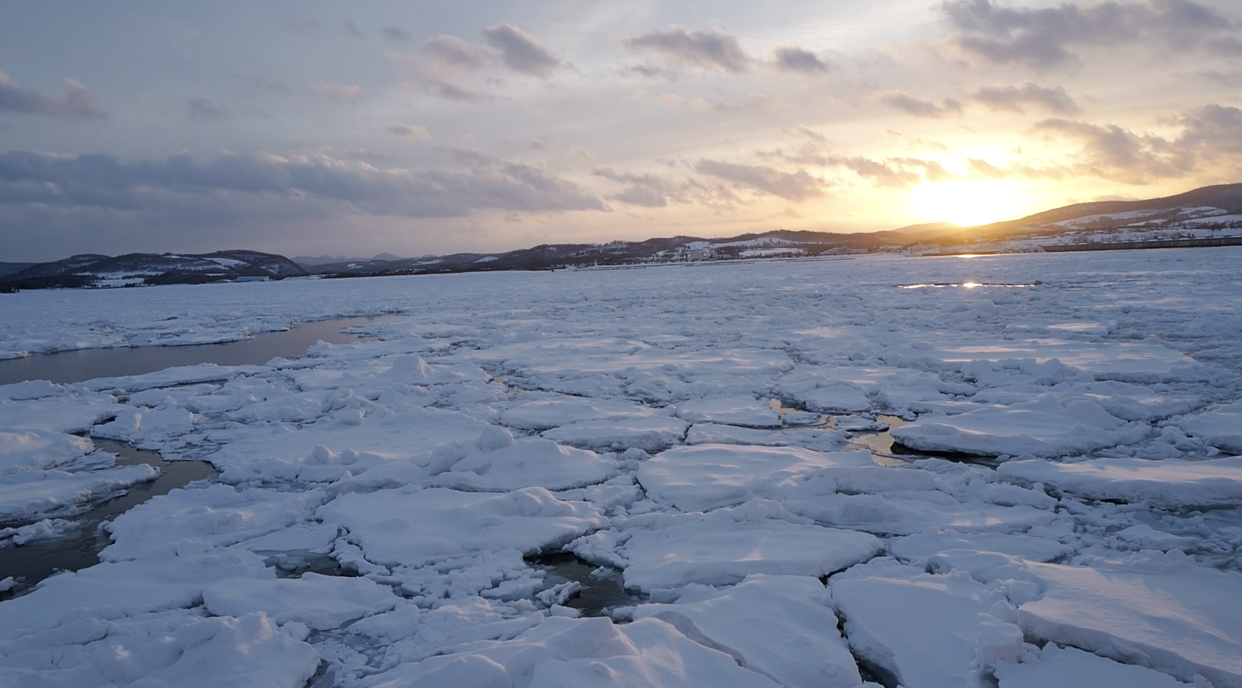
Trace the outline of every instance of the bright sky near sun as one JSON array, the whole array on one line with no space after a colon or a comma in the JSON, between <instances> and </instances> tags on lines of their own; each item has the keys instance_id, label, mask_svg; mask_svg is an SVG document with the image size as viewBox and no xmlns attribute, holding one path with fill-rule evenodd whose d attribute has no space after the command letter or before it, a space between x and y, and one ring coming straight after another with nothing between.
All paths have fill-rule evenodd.
<instances>
[{"instance_id":1,"label":"bright sky near sun","mask_svg":"<svg viewBox=\"0 0 1242 688\"><path fill-rule=\"evenodd\" d=\"M1168 195L1207 184L1239 181L1242 140L1242 10L1234 0L996 0L791 2L495 2L237 2L7 0L0 7L0 261L49 260L80 252L185 251L250 248L294 255L410 255L674 235L723 236L778 228L854 232L938 221L973 224L1017 217L1073 202Z\"/></svg>"}]
</instances>

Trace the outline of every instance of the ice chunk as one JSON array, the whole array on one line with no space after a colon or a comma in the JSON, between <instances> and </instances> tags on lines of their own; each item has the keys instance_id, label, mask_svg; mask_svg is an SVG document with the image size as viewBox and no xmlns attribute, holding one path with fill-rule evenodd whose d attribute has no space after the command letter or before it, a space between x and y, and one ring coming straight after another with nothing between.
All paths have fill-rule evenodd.
<instances>
[{"instance_id":1,"label":"ice chunk","mask_svg":"<svg viewBox=\"0 0 1242 688\"><path fill-rule=\"evenodd\" d=\"M1071 549L1057 540L1035 537L1019 533L982 533L966 534L945 530L930 530L927 532L894 539L888 542L888 551L895 557L916 566L925 566L930 558L947 550L970 550L982 552L992 552L1016 556L1032 561L1047 562L1069 554Z\"/></svg>"},{"instance_id":2,"label":"ice chunk","mask_svg":"<svg viewBox=\"0 0 1242 688\"><path fill-rule=\"evenodd\" d=\"M592 449L622 451L632 447L646 451L658 451L680 442L686 433L687 423L676 418L658 417L609 420L588 420L569 423L543 432L543 437L559 442Z\"/></svg>"},{"instance_id":3,"label":"ice chunk","mask_svg":"<svg viewBox=\"0 0 1242 688\"><path fill-rule=\"evenodd\" d=\"M65 573L43 580L30 594L3 602L4 613L0 615L0 641L35 631L54 627L75 619L92 617L111 618L175 608L187 608L197 604L205 588L221 578L273 578L275 573L260 558L248 552L206 550L201 546L183 545L150 557L117 563L104 563L75 572Z\"/></svg>"},{"instance_id":4,"label":"ice chunk","mask_svg":"<svg viewBox=\"0 0 1242 688\"><path fill-rule=\"evenodd\" d=\"M824 576L875 556L882 548L881 541L868 534L789 522L772 518L751 518L745 506L732 511L717 511L695 522L654 530L633 530L621 551L628 562L623 575L626 587L647 590L678 587L694 583L717 586L734 584L755 573L812 576Z\"/></svg>"},{"instance_id":5,"label":"ice chunk","mask_svg":"<svg viewBox=\"0 0 1242 688\"><path fill-rule=\"evenodd\" d=\"M1182 419L1180 425L1185 432L1192 436L1199 437L1208 443L1229 452L1242 453L1242 402L1215 407L1201 414Z\"/></svg>"},{"instance_id":6,"label":"ice chunk","mask_svg":"<svg viewBox=\"0 0 1242 688\"><path fill-rule=\"evenodd\" d=\"M1013 461L999 466L997 473L1000 478L1024 484L1042 483L1068 493L1082 497L1149 504L1161 508L1179 508L1242 505L1242 456L1202 461L1133 459L1129 458L1095 459L1074 463L1055 463L1037 460Z\"/></svg>"},{"instance_id":7,"label":"ice chunk","mask_svg":"<svg viewBox=\"0 0 1242 688\"><path fill-rule=\"evenodd\" d=\"M703 686L727 686L741 688L777 688L777 684L760 674L738 666L731 656L692 642L667 623L651 617L618 627L607 618L579 619L552 617L513 639L478 643L467 651L432 657L417 663L407 663L368 678L361 684L367 688L465 686L484 688L507 688L518 685L540 688L569 688L573 686L598 686L602 688L689 688Z\"/></svg>"},{"instance_id":8,"label":"ice chunk","mask_svg":"<svg viewBox=\"0 0 1242 688\"><path fill-rule=\"evenodd\" d=\"M782 423L779 414L768 404L748 395L713 397L690 400L677 405L676 415L685 420L695 423L705 422L752 427L780 427Z\"/></svg>"},{"instance_id":9,"label":"ice chunk","mask_svg":"<svg viewBox=\"0 0 1242 688\"><path fill-rule=\"evenodd\" d=\"M765 485L820 468L843 465L873 465L867 451L824 453L798 448L706 444L673 448L642 463L638 472L638 480L654 500L670 503L684 511L697 511L740 504L752 498L755 490Z\"/></svg>"},{"instance_id":10,"label":"ice chunk","mask_svg":"<svg viewBox=\"0 0 1242 688\"><path fill-rule=\"evenodd\" d=\"M44 632L20 637L0 644L0 680L7 685L58 688L131 685L212 688L222 685L301 688L315 672L321 660L314 648L291 635L262 613L249 613L242 616L205 618L193 611L177 610L108 621L87 617Z\"/></svg>"},{"instance_id":11,"label":"ice chunk","mask_svg":"<svg viewBox=\"0 0 1242 688\"><path fill-rule=\"evenodd\" d=\"M1089 567L1031 563L1028 568L1042 581L1045 592L1041 598L1019 606L1019 624L1029 636L1092 651L1128 664L1138 664L1190 682L1199 673L1221 688L1242 688L1242 574L1196 567L1189 564L1148 571L1121 565Z\"/></svg>"},{"instance_id":12,"label":"ice chunk","mask_svg":"<svg viewBox=\"0 0 1242 688\"><path fill-rule=\"evenodd\" d=\"M337 628L350 621L393 609L401 600L388 588L365 578L325 576L306 572L300 578L267 580L239 578L226 579L215 582L203 591L203 600L208 612L218 616L239 616L254 611L261 611L282 625L291 621L301 622L314 630L327 630Z\"/></svg>"},{"instance_id":13,"label":"ice chunk","mask_svg":"<svg viewBox=\"0 0 1242 688\"><path fill-rule=\"evenodd\" d=\"M318 515L326 522L340 523L349 530L348 538L362 547L367 559L375 563L415 566L476 552L496 551L513 548L529 553L564 544L588 530L600 527L606 522L597 508L587 503L560 501L543 488L531 487L504 494L470 493L441 488L384 490L366 494L345 494L319 508Z\"/></svg>"},{"instance_id":14,"label":"ice chunk","mask_svg":"<svg viewBox=\"0 0 1242 688\"><path fill-rule=\"evenodd\" d=\"M168 544L184 539L192 539L222 547L281 531L310 516L314 508L327 499L322 491L288 492L256 488L238 489L227 485L215 484L199 489L181 489L152 499L119 516L106 526L114 542L100 554L105 562L131 559L166 548Z\"/></svg>"},{"instance_id":15,"label":"ice chunk","mask_svg":"<svg viewBox=\"0 0 1242 688\"><path fill-rule=\"evenodd\" d=\"M1063 404L1052 395L1042 395L1030 401L1004 406L990 406L951 416L927 416L893 431L894 439L909 447L925 451L942 451L995 456L1003 454L1013 455L1056 456L1088 452L1099 448L1139 441L1148 433L1149 425L1123 421L1107 413L1092 400L1080 399Z\"/></svg>"},{"instance_id":16,"label":"ice chunk","mask_svg":"<svg viewBox=\"0 0 1242 688\"><path fill-rule=\"evenodd\" d=\"M0 521L25 520L54 515L72 515L83 511L92 503L116 496L132 485L153 480L158 476L158 468L143 464L94 471L70 472L57 470L39 471L28 470L0 477Z\"/></svg>"},{"instance_id":17,"label":"ice chunk","mask_svg":"<svg viewBox=\"0 0 1242 688\"><path fill-rule=\"evenodd\" d=\"M812 577L751 575L738 585L721 590L708 587L687 589L676 604L649 604L636 607L634 618L656 617L669 623L691 639L729 654L742 666L762 674L789 688L845 688L859 685L861 681L856 663L837 630L837 618L832 609L830 596L820 581Z\"/></svg>"},{"instance_id":18,"label":"ice chunk","mask_svg":"<svg viewBox=\"0 0 1242 688\"><path fill-rule=\"evenodd\" d=\"M837 609L845 620L844 630L853 652L891 675L900 685L916 688L976 686L978 662L1005 658L1015 662L1022 651L1022 636L1015 625L994 614L1010 608L1002 596L962 575L930 575L914 567L901 566L889 561L878 560L833 577L829 583Z\"/></svg>"},{"instance_id":19,"label":"ice chunk","mask_svg":"<svg viewBox=\"0 0 1242 688\"><path fill-rule=\"evenodd\" d=\"M563 446L544 439L525 439L514 442L509 435L510 444L490 451L474 452L454 463L449 471L438 475L435 482L441 486L463 489L493 491L507 491L525 487L542 487L553 490L571 489L604 481L617 470L616 462L610 458L602 457L594 452Z\"/></svg>"},{"instance_id":20,"label":"ice chunk","mask_svg":"<svg viewBox=\"0 0 1242 688\"><path fill-rule=\"evenodd\" d=\"M1046 688L1053 686L1060 688L1100 688L1104 686L1123 686L1127 688L1185 688L1185 684L1168 675L1139 666L1120 663L1070 647L1062 648L1050 642L1039 653L1039 661L1018 664L998 663L993 672L999 682L999 688Z\"/></svg>"},{"instance_id":21,"label":"ice chunk","mask_svg":"<svg viewBox=\"0 0 1242 688\"><path fill-rule=\"evenodd\" d=\"M501 422L515 428L540 431L579 421L600 420L629 420L649 418L659 415L667 415L666 411L646 407L623 400L592 399L577 397L560 397L551 399L540 399L522 402L505 411L501 416Z\"/></svg>"}]
</instances>

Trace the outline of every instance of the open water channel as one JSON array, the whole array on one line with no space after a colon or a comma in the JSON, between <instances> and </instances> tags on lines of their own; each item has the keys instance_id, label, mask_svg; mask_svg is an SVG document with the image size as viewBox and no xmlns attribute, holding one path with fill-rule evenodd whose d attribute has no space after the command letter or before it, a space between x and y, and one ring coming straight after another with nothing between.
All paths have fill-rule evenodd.
<instances>
[{"instance_id":1,"label":"open water channel","mask_svg":"<svg viewBox=\"0 0 1242 688\"><path fill-rule=\"evenodd\" d=\"M262 334L246 340L218 344L132 348L91 349L52 353L0 361L0 385L41 379L60 384L74 383L102 377L138 375L171 367L212 363L225 366L262 364L278 357L288 358L303 355L308 347L322 340L336 345L370 340L366 337L343 330L391 318L348 318L302 324L285 331ZM147 500L208 477L216 472L209 463L193 461L166 462L157 452L145 451L114 441L91 438L97 449L116 455L117 465L149 464L160 470L156 480L130 487L124 494L96 505L93 509L71 520L75 523L68 536L0 549L0 582L12 577L16 583L8 590L0 591L0 599L24 591L58 571L75 571L99 563L99 554L110 542L99 526Z\"/></svg>"}]
</instances>

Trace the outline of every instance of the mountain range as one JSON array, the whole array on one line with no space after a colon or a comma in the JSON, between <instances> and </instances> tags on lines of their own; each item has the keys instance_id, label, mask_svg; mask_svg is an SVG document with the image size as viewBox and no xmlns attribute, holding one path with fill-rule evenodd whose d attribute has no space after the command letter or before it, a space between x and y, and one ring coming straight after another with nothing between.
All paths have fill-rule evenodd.
<instances>
[{"instance_id":1,"label":"mountain range","mask_svg":"<svg viewBox=\"0 0 1242 688\"><path fill-rule=\"evenodd\" d=\"M1022 218L969 227L939 222L877 232L849 234L781 229L720 239L683 236L601 244L550 244L498 253L471 253L403 258L385 253L364 260L332 256L286 258L280 255L243 250L220 251L208 254L128 254L114 257L85 253L49 263L0 263L0 289L212 282L245 279L279 279L310 274L337 277L507 270L534 270L696 261L787 258L878 252L928 254L1071 250L1110 248L1242 244L1242 183L1204 187L1170 197L1129 201L1102 201L1069 205Z\"/></svg>"}]
</instances>

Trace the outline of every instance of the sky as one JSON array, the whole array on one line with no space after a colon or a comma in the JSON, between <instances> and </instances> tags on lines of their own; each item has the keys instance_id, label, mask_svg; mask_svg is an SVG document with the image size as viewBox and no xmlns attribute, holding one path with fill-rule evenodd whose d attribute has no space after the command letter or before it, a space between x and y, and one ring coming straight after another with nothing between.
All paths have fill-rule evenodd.
<instances>
[{"instance_id":1,"label":"sky","mask_svg":"<svg viewBox=\"0 0 1242 688\"><path fill-rule=\"evenodd\" d=\"M1242 178L1242 12L1235 0L1004 0L768 2L627 0L623 3L534 0L511 2L134 1L6 0L0 7L0 262L55 260L75 253L194 252L246 248L290 255L366 257L382 252L408 256L685 235L714 238L777 228L858 233L938 221L972 224L1008 219L1075 202L1156 197Z\"/></svg>"}]
</instances>

